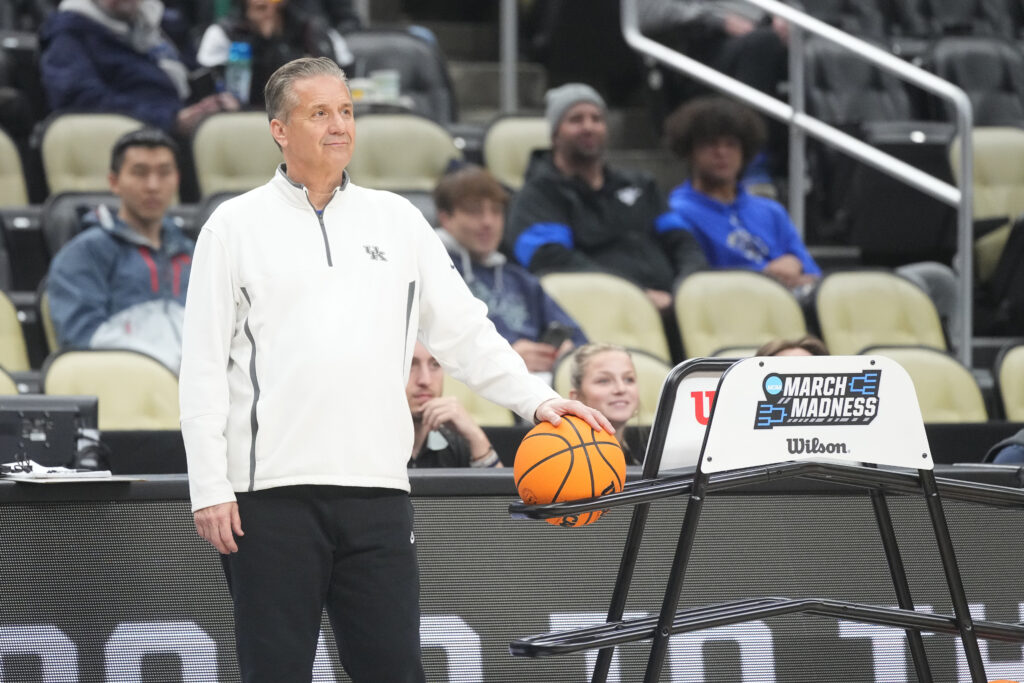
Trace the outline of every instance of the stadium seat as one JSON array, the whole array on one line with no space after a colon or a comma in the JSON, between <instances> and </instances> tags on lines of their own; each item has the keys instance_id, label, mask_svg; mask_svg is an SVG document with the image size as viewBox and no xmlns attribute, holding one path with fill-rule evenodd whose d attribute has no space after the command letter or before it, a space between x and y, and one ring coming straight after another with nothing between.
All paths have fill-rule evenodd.
<instances>
[{"instance_id":1,"label":"stadium seat","mask_svg":"<svg viewBox=\"0 0 1024 683\"><path fill-rule=\"evenodd\" d=\"M873 346L896 346L919 345L945 351L947 347L939 316L929 296L914 283L888 271L866 271L835 272L825 277L817 288L815 306L823 339L831 352L837 355L861 354L865 348Z\"/></svg>"},{"instance_id":2,"label":"stadium seat","mask_svg":"<svg viewBox=\"0 0 1024 683\"><path fill-rule=\"evenodd\" d=\"M837 126L856 126L868 121L901 121L915 118L909 95L900 80L838 45L822 38L810 37L805 42L806 80L808 112L828 123Z\"/></svg>"},{"instance_id":3,"label":"stadium seat","mask_svg":"<svg viewBox=\"0 0 1024 683\"><path fill-rule=\"evenodd\" d=\"M577 323L591 342L611 343L642 350L666 361L671 358L660 315L654 305L640 288L627 280L610 274L595 272L550 273L541 278L542 287Z\"/></svg>"},{"instance_id":4,"label":"stadium seat","mask_svg":"<svg viewBox=\"0 0 1024 683\"><path fill-rule=\"evenodd\" d=\"M8 246L7 227L3 216L0 214L0 290L5 291L13 289L14 273L10 250Z\"/></svg>"},{"instance_id":5,"label":"stadium seat","mask_svg":"<svg viewBox=\"0 0 1024 683\"><path fill-rule=\"evenodd\" d=\"M0 207L22 206L29 203L27 187L19 153L11 138L0 128Z\"/></svg>"},{"instance_id":6,"label":"stadium seat","mask_svg":"<svg viewBox=\"0 0 1024 683\"><path fill-rule=\"evenodd\" d=\"M426 221L432 226L438 226L437 211L432 192L424 190L398 190L396 192L409 201L422 213Z\"/></svg>"},{"instance_id":7,"label":"stadium seat","mask_svg":"<svg viewBox=\"0 0 1024 683\"><path fill-rule=\"evenodd\" d=\"M43 339L46 343L46 349L47 353L52 353L60 347L60 343L57 339L57 329L53 323L53 317L50 313L50 296L46 291L46 275L39 281L39 285L36 289L36 304L39 309L39 323L43 329Z\"/></svg>"},{"instance_id":8,"label":"stadium seat","mask_svg":"<svg viewBox=\"0 0 1024 683\"><path fill-rule=\"evenodd\" d=\"M946 352L933 348L918 346L874 346L864 350L865 354L878 355L890 358L898 363L908 372L914 384L924 423L950 423L987 422L988 415L980 388L968 369Z\"/></svg>"},{"instance_id":9,"label":"stadium seat","mask_svg":"<svg viewBox=\"0 0 1024 683\"><path fill-rule=\"evenodd\" d=\"M51 258L69 241L81 231L83 217L101 204L106 205L114 214L119 210L120 199L109 191L70 191L51 194L44 203L40 219L44 240Z\"/></svg>"},{"instance_id":10,"label":"stadium seat","mask_svg":"<svg viewBox=\"0 0 1024 683\"><path fill-rule=\"evenodd\" d=\"M192 237L195 238L209 219L217 207L225 201L240 194L239 192L233 191L226 191L204 196L197 206Z\"/></svg>"},{"instance_id":11,"label":"stadium seat","mask_svg":"<svg viewBox=\"0 0 1024 683\"><path fill-rule=\"evenodd\" d=\"M849 33L865 38L881 38L884 33L884 16L876 0L814 0L805 4L804 10L816 18Z\"/></svg>"},{"instance_id":12,"label":"stadium seat","mask_svg":"<svg viewBox=\"0 0 1024 683\"><path fill-rule=\"evenodd\" d=\"M638 349L629 349L636 371L639 405L636 417L630 421L630 425L647 426L652 425L664 381L671 369L670 365L660 358ZM553 371L553 389L564 397L568 397L571 386L570 370L572 354L565 354L557 361Z\"/></svg>"},{"instance_id":13,"label":"stadium seat","mask_svg":"<svg viewBox=\"0 0 1024 683\"><path fill-rule=\"evenodd\" d=\"M2 368L0 368L0 395L15 395L19 393L16 381Z\"/></svg>"},{"instance_id":14,"label":"stadium seat","mask_svg":"<svg viewBox=\"0 0 1024 683\"><path fill-rule=\"evenodd\" d=\"M152 357L134 351L122 350L66 350L49 357L43 367L42 376L43 392L47 394L72 395L96 395L99 399L99 429L104 430L179 430L178 385L174 373Z\"/></svg>"},{"instance_id":15,"label":"stadium seat","mask_svg":"<svg viewBox=\"0 0 1024 683\"><path fill-rule=\"evenodd\" d=\"M109 191L108 176L111 150L118 137L146 125L139 120L119 114L107 113L66 113L53 116L42 124L40 148L43 166L50 192L57 193L72 191Z\"/></svg>"},{"instance_id":16,"label":"stadium seat","mask_svg":"<svg viewBox=\"0 0 1024 683\"><path fill-rule=\"evenodd\" d=\"M240 112L226 112L213 115L204 120L195 131L192 141L192 151L201 196L205 197L224 192L243 192L265 184L273 175L282 158L281 152L271 136L266 113L253 111Z\"/></svg>"},{"instance_id":17,"label":"stadium seat","mask_svg":"<svg viewBox=\"0 0 1024 683\"><path fill-rule=\"evenodd\" d=\"M458 120L453 88L445 59L437 46L404 30L370 29L346 33L345 40L355 59L349 74L350 78L366 78L375 70L395 70L399 72L400 94L412 100L412 111L429 118L440 124L448 124Z\"/></svg>"},{"instance_id":18,"label":"stadium seat","mask_svg":"<svg viewBox=\"0 0 1024 683\"><path fill-rule=\"evenodd\" d=\"M545 118L537 116L504 116L493 121L484 133L482 154L485 165L498 181L507 187L517 191L522 187L530 157L534 150L549 148L551 143L549 127Z\"/></svg>"},{"instance_id":19,"label":"stadium seat","mask_svg":"<svg viewBox=\"0 0 1024 683\"><path fill-rule=\"evenodd\" d=\"M463 383L451 377L446 374L444 378L443 395L456 397L462 405L478 424L485 427L507 427L515 425L516 417L514 413L480 396Z\"/></svg>"},{"instance_id":20,"label":"stadium seat","mask_svg":"<svg viewBox=\"0 0 1024 683\"><path fill-rule=\"evenodd\" d=\"M1011 22L1009 12L1002 0L890 0L893 10L900 19L904 34L933 39L946 35L996 36L1010 38Z\"/></svg>"},{"instance_id":21,"label":"stadium seat","mask_svg":"<svg viewBox=\"0 0 1024 683\"><path fill-rule=\"evenodd\" d=\"M754 356L760 346L740 345L742 346L735 346L723 347L715 350L710 357L723 358L745 358Z\"/></svg>"},{"instance_id":22,"label":"stadium seat","mask_svg":"<svg viewBox=\"0 0 1024 683\"><path fill-rule=\"evenodd\" d=\"M721 270L695 273L684 279L675 292L674 306L686 357L708 357L722 354L731 356L735 347L755 348L775 338L797 339L807 334L806 324L800 306L790 292L777 282L760 273L744 270Z\"/></svg>"},{"instance_id":23,"label":"stadium seat","mask_svg":"<svg viewBox=\"0 0 1024 683\"><path fill-rule=\"evenodd\" d=\"M995 364L995 376L1006 419L1015 422L1024 422L1024 344L1016 343L1003 348L998 355Z\"/></svg>"},{"instance_id":24,"label":"stadium seat","mask_svg":"<svg viewBox=\"0 0 1024 683\"><path fill-rule=\"evenodd\" d=\"M1024 57L1014 45L1000 38L956 36L939 39L931 48L926 61L936 74L962 88L967 94L973 105L973 122L975 126L1001 126L1024 125ZM945 111L946 119L953 120L955 111L949 103Z\"/></svg>"},{"instance_id":25,"label":"stadium seat","mask_svg":"<svg viewBox=\"0 0 1024 683\"><path fill-rule=\"evenodd\" d=\"M352 179L356 184L371 188L396 191L432 191L451 161L462 157L451 136L444 128L427 118L410 114L369 114L358 117L357 125L357 142L352 159L347 168Z\"/></svg>"},{"instance_id":26,"label":"stadium seat","mask_svg":"<svg viewBox=\"0 0 1024 683\"><path fill-rule=\"evenodd\" d=\"M10 372L28 371L30 367L25 339L15 306L6 294L0 291L0 367Z\"/></svg>"},{"instance_id":27,"label":"stadium seat","mask_svg":"<svg viewBox=\"0 0 1024 683\"><path fill-rule=\"evenodd\" d=\"M972 132L974 160L974 216L976 220L1005 218L1005 224L986 234L976 236L974 250L976 278L985 283L994 272L1009 235L1012 222L1024 212L1024 164L1020 163L1024 156L1024 130L1013 127L977 127ZM954 175L960 183L959 172L960 150L959 141L950 146L950 160Z\"/></svg>"}]
</instances>

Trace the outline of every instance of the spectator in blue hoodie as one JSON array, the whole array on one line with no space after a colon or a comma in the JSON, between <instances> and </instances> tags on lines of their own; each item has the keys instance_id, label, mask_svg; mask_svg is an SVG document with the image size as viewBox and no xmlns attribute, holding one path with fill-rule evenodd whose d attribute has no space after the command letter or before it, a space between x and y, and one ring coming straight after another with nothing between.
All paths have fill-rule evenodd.
<instances>
[{"instance_id":1,"label":"spectator in blue hoodie","mask_svg":"<svg viewBox=\"0 0 1024 683\"><path fill-rule=\"evenodd\" d=\"M116 216L103 205L84 219L86 228L59 251L50 266L47 287L51 314L61 347L87 348L129 348L147 353L177 372L180 362L181 328L194 244L166 214L178 190L177 144L159 129L145 128L123 135L113 147L109 180L112 191L122 200Z\"/></svg>"},{"instance_id":2,"label":"spectator in blue hoodie","mask_svg":"<svg viewBox=\"0 0 1024 683\"><path fill-rule=\"evenodd\" d=\"M470 165L444 176L436 188L434 196L441 228L438 232L449 251L456 267L475 296L487 304L489 317L499 332L521 356L531 372L550 372L558 356L588 341L579 327L543 290L538 279L522 267L510 262L498 250L504 234L504 217L509 195L489 172L479 167Z\"/></svg>"},{"instance_id":3,"label":"spectator in blue hoodie","mask_svg":"<svg viewBox=\"0 0 1024 683\"><path fill-rule=\"evenodd\" d=\"M689 234L696 238L712 268L742 268L762 272L799 294L807 293L821 277L821 270L812 258L783 206L773 200L749 194L740 181L743 171L763 144L765 129L762 120L751 110L723 96L696 98L672 114L666 122L666 131L672 151L689 162L690 179L669 193L668 212L657 218L656 225L668 253L672 253L671 243Z\"/></svg>"},{"instance_id":4,"label":"spectator in blue hoodie","mask_svg":"<svg viewBox=\"0 0 1024 683\"><path fill-rule=\"evenodd\" d=\"M168 132L188 136L203 118L218 111L239 109L237 100L228 93L209 94L200 99L193 95L189 75L197 65L193 54L178 47L168 34L175 32L174 19L159 0L63 0L40 30L42 82L51 108L61 110L123 113Z\"/></svg>"}]
</instances>

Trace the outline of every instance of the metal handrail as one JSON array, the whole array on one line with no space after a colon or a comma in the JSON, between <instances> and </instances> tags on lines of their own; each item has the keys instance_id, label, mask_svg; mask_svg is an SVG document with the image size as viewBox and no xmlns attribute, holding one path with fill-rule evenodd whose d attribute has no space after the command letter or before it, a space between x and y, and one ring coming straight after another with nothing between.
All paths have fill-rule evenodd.
<instances>
[{"instance_id":1,"label":"metal handrail","mask_svg":"<svg viewBox=\"0 0 1024 683\"><path fill-rule=\"evenodd\" d=\"M958 242L955 266L959 277L957 302L961 315L961 326L957 339L957 357L968 368L972 363L972 339L973 155L971 134L973 119L970 100L962 89L865 41L850 35L776 0L743 0L790 23L789 73L791 102L787 103L753 88L643 35L638 28L637 0L622 0L621 21L625 40L635 50L721 91L726 92L790 126L790 172L789 207L795 223L802 234L805 183L804 156L805 133L868 165L957 209ZM802 45L802 31L817 35L851 51L887 71L952 103L955 108L960 147L960 188L920 170L806 113L803 106L804 60Z\"/></svg>"}]
</instances>

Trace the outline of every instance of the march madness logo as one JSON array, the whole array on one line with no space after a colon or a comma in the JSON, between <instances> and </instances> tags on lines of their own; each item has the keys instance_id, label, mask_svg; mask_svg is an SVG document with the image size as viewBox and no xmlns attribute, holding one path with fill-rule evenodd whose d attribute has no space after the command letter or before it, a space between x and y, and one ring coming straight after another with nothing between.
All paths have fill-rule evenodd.
<instances>
[{"instance_id":1,"label":"march madness logo","mask_svg":"<svg viewBox=\"0 0 1024 683\"><path fill-rule=\"evenodd\" d=\"M758 401L754 429L771 429L778 426L867 425L877 416L879 402L878 393L881 370L866 370L857 374L800 374L786 375L774 373L765 377L763 384L765 401Z\"/></svg>"}]
</instances>

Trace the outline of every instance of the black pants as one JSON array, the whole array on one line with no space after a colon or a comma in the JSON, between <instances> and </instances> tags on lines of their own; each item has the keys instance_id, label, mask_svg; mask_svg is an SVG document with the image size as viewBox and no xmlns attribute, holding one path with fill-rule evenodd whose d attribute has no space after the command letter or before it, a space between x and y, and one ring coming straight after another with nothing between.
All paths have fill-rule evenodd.
<instances>
[{"instance_id":1,"label":"black pants","mask_svg":"<svg viewBox=\"0 0 1024 683\"><path fill-rule=\"evenodd\" d=\"M234 605L237 653L244 683L308 683L311 679L322 614L325 606L334 631L342 665L355 683L383 681L418 683L424 681L419 640L419 583L413 531L413 510L408 495L398 490L324 486L290 486L237 495L243 536L237 538L238 552L221 558Z\"/></svg>"}]
</instances>

